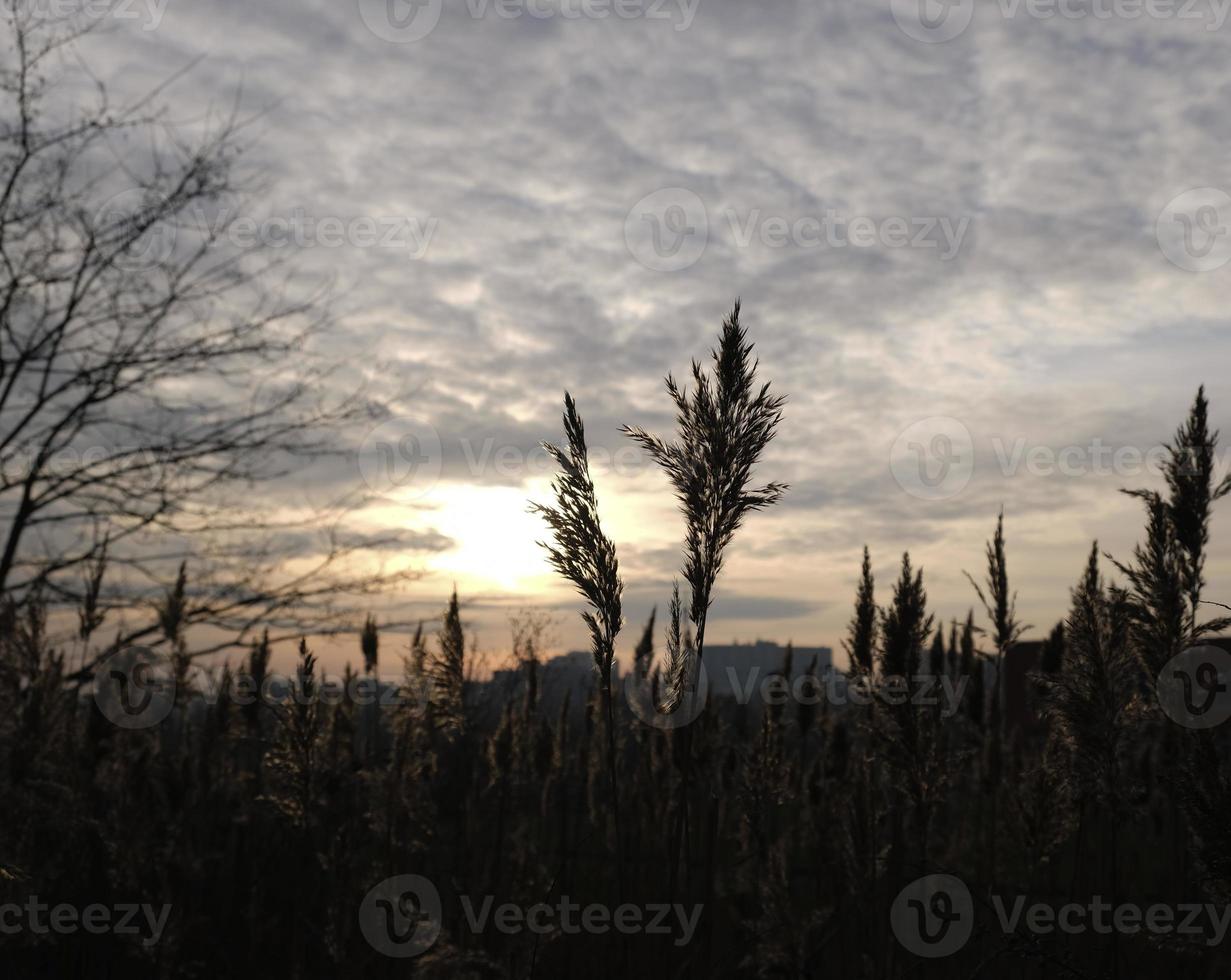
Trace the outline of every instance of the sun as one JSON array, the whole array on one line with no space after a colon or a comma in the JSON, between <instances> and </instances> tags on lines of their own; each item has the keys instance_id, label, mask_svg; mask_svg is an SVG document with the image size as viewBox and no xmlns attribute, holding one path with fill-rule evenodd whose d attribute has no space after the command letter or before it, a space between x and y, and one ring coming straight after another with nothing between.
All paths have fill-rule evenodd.
<instances>
[{"instance_id":1,"label":"sun","mask_svg":"<svg viewBox=\"0 0 1231 980\"><path fill-rule=\"evenodd\" d=\"M432 572L454 576L459 585L472 591L537 592L549 581L551 573L543 549L536 543L545 537L546 530L541 518L529 512L529 500L547 500L546 480L541 486L501 487L457 485L443 486L433 495L431 521L435 529L453 540L454 546L434 556L429 563Z\"/></svg>"}]
</instances>

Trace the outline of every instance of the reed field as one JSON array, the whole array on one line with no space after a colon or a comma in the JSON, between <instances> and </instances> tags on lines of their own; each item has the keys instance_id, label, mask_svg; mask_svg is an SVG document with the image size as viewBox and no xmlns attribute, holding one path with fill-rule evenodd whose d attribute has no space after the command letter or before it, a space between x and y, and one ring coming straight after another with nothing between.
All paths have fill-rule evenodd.
<instances>
[{"instance_id":1,"label":"reed field","mask_svg":"<svg viewBox=\"0 0 1231 980\"><path fill-rule=\"evenodd\" d=\"M861 699L787 698L762 706L698 700L707 611L720 603L724 550L749 512L772 506L788 488L756 482L760 454L784 422L781 398L761 382L737 305L725 322L710 363L696 363L687 384L668 382L680 426L670 437L628 430L667 472L688 529L667 622L624 629L618 553L602 530L579 407L568 397L554 502L539 505L551 563L583 596L595 667L585 710L544 711L538 693L541 623L524 622L507 661L520 680L498 700L471 675L458 595L450 600L435 636L385 634L369 619L347 679L374 682L377 663L400 658L405 676L396 697L364 700L362 682L325 698L309 643L301 642L296 671L280 698L236 696L262 688L271 655L267 642L210 673L211 698L202 698L202 670L180 655L185 576L168 588L157 615L171 692L156 724L114 724L100 705L100 679L75 676L48 637L45 602L8 600L0 633L0 871L7 900L171 906L158 937L21 932L2 939L6 976L573 977L1093 977L1224 976L1229 961L1213 916L1192 914L1193 929L1030 929L1012 902L1220 909L1231 899L1231 786L1224 732L1178 722L1163 706L1175 660L1228 627L1202 589L1210 513L1229 486L1213 482L1215 445L1202 392L1169 443L1166 494L1144 493L1141 543L1131 555L1075 554L1071 609L1049 634L1026 687L1035 723L1024 727L1005 715L1000 666L1023 640L1011 577L1011 519L990 514L985 574L971 579L972 613L963 625L934 619L923 575L904 554L896 582L874 582L869 558L853 572L846 683L868 693ZM913 882L958 879L972 920L962 947L942 958L916 955L899 937ZM435 903L385 908L391 942L427 929L433 941L409 957L370 941L360 910L376 883L409 873L431 882ZM663 909L628 931L554 921L538 930L479 916L491 905ZM893 696L893 678L965 678L959 711ZM940 933L954 906L924 888L918 923ZM103 622L87 605L80 608L79 646L103 648ZM1194 694L1218 695L1214 667L1193 672ZM636 647L625 681L612 679L617 649ZM643 687L655 714L633 711L628 683ZM797 673L790 663L768 665L786 679Z\"/></svg>"}]
</instances>

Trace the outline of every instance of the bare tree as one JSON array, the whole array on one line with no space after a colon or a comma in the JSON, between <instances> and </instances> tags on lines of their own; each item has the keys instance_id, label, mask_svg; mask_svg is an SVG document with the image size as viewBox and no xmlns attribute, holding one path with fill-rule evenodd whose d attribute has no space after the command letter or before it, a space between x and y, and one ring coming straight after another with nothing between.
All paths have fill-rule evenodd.
<instances>
[{"instance_id":1,"label":"bare tree","mask_svg":"<svg viewBox=\"0 0 1231 980\"><path fill-rule=\"evenodd\" d=\"M227 247L227 231L246 187L235 169L245 123L235 108L184 136L159 105L169 82L134 101L116 105L105 87L70 57L83 30L69 21L56 21L27 0L5 0L6 50L0 76L0 454L0 594L16 602L32 596L83 609L81 638L87 641L110 611L130 608L161 592L181 562L189 562L192 585L182 611L182 627L207 638L194 652L230 646L260 622L282 623L290 633L338 624L338 596L382 589L393 577L360 572L348 558L369 543L339 530L345 505L331 506L332 534L314 517L275 520L252 486L291 474L304 462L335 450L337 427L360 416L365 404L355 396L330 398L324 372L314 368L305 343L324 322L322 294L304 294L270 253ZM93 104L63 108L61 92L84 77L93 82ZM162 641L157 622L120 630L113 644ZM284 560L288 546L302 559L292 576ZM305 546L304 532L321 530L321 545Z\"/></svg>"}]
</instances>

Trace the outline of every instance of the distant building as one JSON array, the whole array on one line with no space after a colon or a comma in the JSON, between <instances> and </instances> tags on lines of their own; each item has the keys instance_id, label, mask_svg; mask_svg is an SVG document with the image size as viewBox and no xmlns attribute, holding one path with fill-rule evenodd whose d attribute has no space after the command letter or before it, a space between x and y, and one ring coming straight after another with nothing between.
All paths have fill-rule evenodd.
<instances>
[{"instance_id":1,"label":"distant building","mask_svg":"<svg viewBox=\"0 0 1231 980\"><path fill-rule=\"evenodd\" d=\"M593 686L597 683L598 677L593 654L589 651L573 651L544 662L539 670L539 702L544 711L553 713L558 711L565 697L569 698L571 712L579 712L583 710ZM618 684L620 676L618 661L612 663L612 682L613 688Z\"/></svg>"},{"instance_id":2,"label":"distant building","mask_svg":"<svg viewBox=\"0 0 1231 980\"><path fill-rule=\"evenodd\" d=\"M706 645L703 656L710 698L733 698L740 692L757 692L767 677L785 673L787 648L775 642L757 639L753 644ZM539 709L548 715L558 712L565 697L569 698L571 716L578 717L583 711L598 677L590 651L573 651L540 663L538 675ZM832 670L832 649L828 647L793 647L789 679L796 679L807 673L814 661L816 674L822 677ZM488 690L494 695L493 702L500 703L524 691L524 672L518 668L493 671ZM618 661L612 668L613 688L619 685L621 676Z\"/></svg>"},{"instance_id":3,"label":"distant building","mask_svg":"<svg viewBox=\"0 0 1231 980\"><path fill-rule=\"evenodd\" d=\"M573 651L540 663L538 669L538 703L540 711L547 715L558 713L566 695L569 699L571 717L578 717L583 713L593 685L597 682L597 673L592 652L586 651ZM519 668L494 670L488 686L498 704L511 697L524 693L525 671ZM612 664L612 678L613 688L619 681L620 675L618 662Z\"/></svg>"},{"instance_id":4,"label":"distant building","mask_svg":"<svg viewBox=\"0 0 1231 980\"><path fill-rule=\"evenodd\" d=\"M786 675L789 681L805 675L815 659L815 671L818 676L823 676L834 667L831 647L793 647L788 677L786 659L787 649L775 642L758 639L751 644L705 645L703 660L711 697L734 697L738 691L747 691L762 683L766 677L776 674Z\"/></svg>"}]
</instances>

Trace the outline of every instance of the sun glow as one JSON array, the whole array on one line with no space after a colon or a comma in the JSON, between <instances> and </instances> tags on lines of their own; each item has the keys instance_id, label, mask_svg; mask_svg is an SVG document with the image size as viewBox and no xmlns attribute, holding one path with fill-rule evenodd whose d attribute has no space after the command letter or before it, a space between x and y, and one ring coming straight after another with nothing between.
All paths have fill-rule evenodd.
<instances>
[{"instance_id":1,"label":"sun glow","mask_svg":"<svg viewBox=\"0 0 1231 980\"><path fill-rule=\"evenodd\" d=\"M411 563L446 591L456 584L460 592L474 596L481 594L534 602L575 599L573 589L551 568L540 542L551 538L543 519L529 510L531 503L555 504L550 474L532 477L519 486L498 486L443 482L424 494L399 501L394 495L365 515L376 528L404 527L420 532L435 532L450 542L441 550L415 552ZM624 573L636 575L639 553L654 550L676 539L678 519L671 495L656 483L649 494L636 477L620 480L595 471L603 529L618 547Z\"/></svg>"},{"instance_id":2,"label":"sun glow","mask_svg":"<svg viewBox=\"0 0 1231 980\"><path fill-rule=\"evenodd\" d=\"M430 513L432 526L455 542L453 547L432 557L428 565L433 573L454 575L459 585L474 591L539 592L549 587L552 573L537 542L545 537L546 531L541 518L529 512L529 501L550 499L546 480L519 487L491 487L456 485L440 488L432 495L440 508Z\"/></svg>"}]
</instances>

